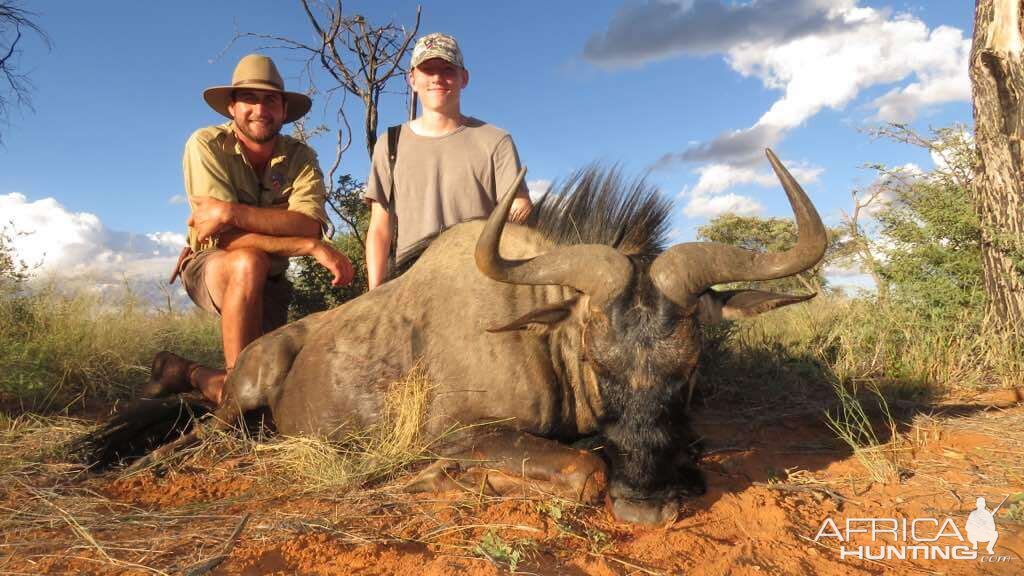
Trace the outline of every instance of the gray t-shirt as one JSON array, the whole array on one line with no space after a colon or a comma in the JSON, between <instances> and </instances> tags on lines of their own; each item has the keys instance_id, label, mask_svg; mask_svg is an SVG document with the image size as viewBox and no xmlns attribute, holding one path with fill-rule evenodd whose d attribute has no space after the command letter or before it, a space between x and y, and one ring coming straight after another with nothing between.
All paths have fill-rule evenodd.
<instances>
[{"instance_id":1,"label":"gray t-shirt","mask_svg":"<svg viewBox=\"0 0 1024 576\"><path fill-rule=\"evenodd\" d=\"M407 250L421 240L445 228L466 220L487 217L496 205L498 194L504 194L517 176L520 165L517 151L510 135L502 129L469 117L465 124L450 134L440 137L426 137L415 134L406 122L402 128L394 174L395 182L394 207L389 206L390 180L387 152L388 144L386 132L380 135L375 146L364 199L380 202L389 211L398 227L397 258L401 259ZM518 192L524 195L528 193L525 182Z\"/></svg>"}]
</instances>

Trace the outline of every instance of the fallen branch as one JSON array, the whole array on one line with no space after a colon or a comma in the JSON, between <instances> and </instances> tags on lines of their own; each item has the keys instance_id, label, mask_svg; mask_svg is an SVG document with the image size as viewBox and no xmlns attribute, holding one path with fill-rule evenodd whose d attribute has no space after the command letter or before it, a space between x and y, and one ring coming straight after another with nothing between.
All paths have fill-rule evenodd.
<instances>
[{"instance_id":1,"label":"fallen branch","mask_svg":"<svg viewBox=\"0 0 1024 576\"><path fill-rule=\"evenodd\" d=\"M816 493L825 495L841 503L848 503L860 505L860 503L845 497L831 489L823 486L800 485L788 483L770 482L755 482L754 485L768 487L766 488L793 493Z\"/></svg>"},{"instance_id":2,"label":"fallen branch","mask_svg":"<svg viewBox=\"0 0 1024 576\"><path fill-rule=\"evenodd\" d=\"M242 518L218 555L214 557L196 564L184 571L187 576L201 576L213 570L228 558L246 524L252 514L247 512Z\"/></svg>"}]
</instances>

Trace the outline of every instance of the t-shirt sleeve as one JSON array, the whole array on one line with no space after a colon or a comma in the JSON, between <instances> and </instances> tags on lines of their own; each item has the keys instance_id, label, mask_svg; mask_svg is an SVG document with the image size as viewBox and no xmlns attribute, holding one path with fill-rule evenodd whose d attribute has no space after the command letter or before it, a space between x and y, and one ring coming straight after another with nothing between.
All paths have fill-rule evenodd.
<instances>
[{"instance_id":1,"label":"t-shirt sleeve","mask_svg":"<svg viewBox=\"0 0 1024 576\"><path fill-rule=\"evenodd\" d=\"M496 202L500 200L507 192L517 176L521 166L517 150L511 135L505 134L498 142L493 153L492 159L495 171ZM525 180L517 189L517 196L528 196L529 192Z\"/></svg>"},{"instance_id":2,"label":"t-shirt sleeve","mask_svg":"<svg viewBox=\"0 0 1024 576\"><path fill-rule=\"evenodd\" d=\"M320 222L325 234L329 227L329 221L325 209L326 192L322 173L319 167L317 155L308 148L305 152L306 156L292 182L292 190L288 202L288 210L300 213L310 217Z\"/></svg>"},{"instance_id":3,"label":"t-shirt sleeve","mask_svg":"<svg viewBox=\"0 0 1024 576\"><path fill-rule=\"evenodd\" d=\"M367 177L363 200L368 204L372 201L378 202L386 209L390 210L388 198L391 182L391 176L388 164L387 151L387 136L378 138L375 144L369 173Z\"/></svg>"},{"instance_id":4,"label":"t-shirt sleeve","mask_svg":"<svg viewBox=\"0 0 1024 576\"><path fill-rule=\"evenodd\" d=\"M193 134L186 143L183 160L184 185L189 199L196 197L208 197L229 202L238 202L237 196L230 182L227 170L219 163L210 147L210 142Z\"/></svg>"}]
</instances>

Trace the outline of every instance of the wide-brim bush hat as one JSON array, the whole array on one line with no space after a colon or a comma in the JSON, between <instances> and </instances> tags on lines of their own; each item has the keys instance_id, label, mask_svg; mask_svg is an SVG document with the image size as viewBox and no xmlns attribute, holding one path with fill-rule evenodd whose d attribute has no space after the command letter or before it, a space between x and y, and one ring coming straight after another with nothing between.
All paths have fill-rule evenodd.
<instances>
[{"instance_id":1,"label":"wide-brim bush hat","mask_svg":"<svg viewBox=\"0 0 1024 576\"><path fill-rule=\"evenodd\" d=\"M287 103L287 114L284 122L289 123L301 118L310 110L312 103L310 98L304 94L286 91L283 80L274 63L269 57L257 54L251 54L242 58L235 67L230 86L219 86L208 88L203 93L204 100L216 111L225 117L233 118L227 108L232 101L232 91L246 89L271 91L281 93Z\"/></svg>"}]
</instances>

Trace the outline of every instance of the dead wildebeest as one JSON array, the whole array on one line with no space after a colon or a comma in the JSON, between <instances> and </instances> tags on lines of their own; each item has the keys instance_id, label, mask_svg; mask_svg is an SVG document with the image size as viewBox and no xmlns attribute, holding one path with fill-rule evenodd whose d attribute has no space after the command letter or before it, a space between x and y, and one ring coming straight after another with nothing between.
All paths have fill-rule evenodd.
<instances>
[{"instance_id":1,"label":"dead wildebeest","mask_svg":"<svg viewBox=\"0 0 1024 576\"><path fill-rule=\"evenodd\" d=\"M332 310L304 318L256 340L244 350L228 379L215 422L234 423L247 411L267 407L281 434L337 435L374 423L384 408L384 390L419 362L434 386L427 410L427 434L437 434L454 424L499 423L452 442L443 453L447 457L420 474L413 486L439 489L460 466L487 466L527 477L563 494L593 497L595 480L608 473L608 501L616 519L656 525L676 517L681 495L703 492L703 480L694 462L685 406L701 350L701 324L749 316L812 298L748 290L714 291L713 284L781 278L799 273L820 262L826 246L826 233L810 200L770 150L768 155L795 212L799 233L797 245L782 253L760 254L716 243L681 243L664 250L662 243L670 206L642 182L627 188L614 174L591 168L575 175L558 195L538 209L535 228L505 224L513 195L509 192L487 221L464 222L440 234L407 272L373 291ZM605 460L564 444L588 435L601 435ZM196 432L176 443L194 440Z\"/></svg>"}]
</instances>

